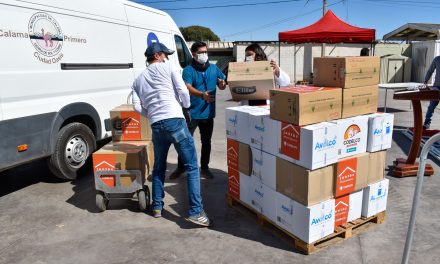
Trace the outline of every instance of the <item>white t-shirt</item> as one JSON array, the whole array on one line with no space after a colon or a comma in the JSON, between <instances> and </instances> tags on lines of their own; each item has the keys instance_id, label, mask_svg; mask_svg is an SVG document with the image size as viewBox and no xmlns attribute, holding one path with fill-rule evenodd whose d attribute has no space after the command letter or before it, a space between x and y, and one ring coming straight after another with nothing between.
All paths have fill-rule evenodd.
<instances>
[{"instance_id":1,"label":"white t-shirt","mask_svg":"<svg viewBox=\"0 0 440 264\"><path fill-rule=\"evenodd\" d=\"M189 92L183 80L180 72L168 61L164 62L158 62L150 64L137 78L132 85L133 94L132 101L137 112L147 116L151 124L161 120L172 118L184 118L182 107L189 108L190 102Z\"/></svg>"}]
</instances>

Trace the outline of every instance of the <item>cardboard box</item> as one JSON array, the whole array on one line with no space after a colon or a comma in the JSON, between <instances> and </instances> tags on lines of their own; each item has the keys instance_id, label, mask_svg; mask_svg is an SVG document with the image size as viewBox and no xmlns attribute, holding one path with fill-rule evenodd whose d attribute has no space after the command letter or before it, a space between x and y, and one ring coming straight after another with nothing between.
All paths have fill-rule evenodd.
<instances>
[{"instance_id":1,"label":"cardboard box","mask_svg":"<svg viewBox=\"0 0 440 264\"><path fill-rule=\"evenodd\" d=\"M240 196L240 176L238 171L228 167L228 193L232 196L239 200L241 199Z\"/></svg>"},{"instance_id":2,"label":"cardboard box","mask_svg":"<svg viewBox=\"0 0 440 264\"><path fill-rule=\"evenodd\" d=\"M265 185L255 177L252 177L253 184L253 188L252 188L250 193L251 197L251 206L257 211L261 213L275 223L276 221L276 202L277 196L275 191Z\"/></svg>"},{"instance_id":3,"label":"cardboard box","mask_svg":"<svg viewBox=\"0 0 440 264\"><path fill-rule=\"evenodd\" d=\"M239 142L239 160L238 167L239 172L243 173L247 175L251 175L252 173L252 154L250 146L246 144Z\"/></svg>"},{"instance_id":4,"label":"cardboard box","mask_svg":"<svg viewBox=\"0 0 440 264\"><path fill-rule=\"evenodd\" d=\"M313 206L307 207L277 192L276 215L276 224L307 243L312 243L333 233L335 220L335 200L331 199L320 203Z\"/></svg>"},{"instance_id":5,"label":"cardboard box","mask_svg":"<svg viewBox=\"0 0 440 264\"><path fill-rule=\"evenodd\" d=\"M233 139L246 144L250 145L249 124L249 113L259 111L263 111L264 109L251 106L238 106L236 107L230 107L225 110L225 120L226 134L227 138Z\"/></svg>"},{"instance_id":6,"label":"cardboard box","mask_svg":"<svg viewBox=\"0 0 440 264\"><path fill-rule=\"evenodd\" d=\"M379 152L369 153L369 172L367 181L367 185L377 182L383 179L384 179L385 174L386 160L386 151L377 151Z\"/></svg>"},{"instance_id":7,"label":"cardboard box","mask_svg":"<svg viewBox=\"0 0 440 264\"><path fill-rule=\"evenodd\" d=\"M247 175L251 175L252 171L252 154L250 146L234 140L227 138L227 162L228 168L238 171Z\"/></svg>"},{"instance_id":8,"label":"cardboard box","mask_svg":"<svg viewBox=\"0 0 440 264\"><path fill-rule=\"evenodd\" d=\"M340 159L346 157L355 155L361 153L366 152L367 141L368 135L368 116L358 116L355 117L343 119L332 121L338 125L338 144L339 144L338 151L338 158Z\"/></svg>"},{"instance_id":9,"label":"cardboard box","mask_svg":"<svg viewBox=\"0 0 440 264\"><path fill-rule=\"evenodd\" d=\"M389 179L385 179L378 182L370 185L363 190L363 197L362 216L369 217L377 214L386 210L387 201L389 185Z\"/></svg>"},{"instance_id":10,"label":"cardboard box","mask_svg":"<svg viewBox=\"0 0 440 264\"><path fill-rule=\"evenodd\" d=\"M97 151L92 155L94 172L101 171L109 171L108 175L104 175L101 177L104 183L111 187L116 187L116 178L112 171L119 170L140 170L142 177L142 185L145 181L146 165L146 153L145 146L139 146L127 144L117 144L109 143ZM121 175L121 186L130 186L135 179L135 176L131 175Z\"/></svg>"},{"instance_id":11,"label":"cardboard box","mask_svg":"<svg viewBox=\"0 0 440 264\"><path fill-rule=\"evenodd\" d=\"M252 152L252 175L260 180L264 184L270 188L276 191L276 156L254 148L251 148Z\"/></svg>"},{"instance_id":12,"label":"cardboard box","mask_svg":"<svg viewBox=\"0 0 440 264\"><path fill-rule=\"evenodd\" d=\"M251 176L246 175L242 173L239 173L239 179L240 177L239 183L240 181L239 188L239 196L241 201L250 206L252 206L252 199L250 194L251 190L253 187L253 181Z\"/></svg>"},{"instance_id":13,"label":"cardboard box","mask_svg":"<svg viewBox=\"0 0 440 264\"><path fill-rule=\"evenodd\" d=\"M367 153L363 153L357 155L339 160L334 166L335 176L335 186L334 197L340 197L361 189L367 186L367 181L369 177L370 169L369 161L371 156ZM375 170L372 167L371 171Z\"/></svg>"},{"instance_id":14,"label":"cardboard box","mask_svg":"<svg viewBox=\"0 0 440 264\"><path fill-rule=\"evenodd\" d=\"M118 141L116 142L110 142L108 145L112 144L117 145L124 144L129 145L144 146L146 149L146 156L147 154L146 161L147 159L146 166L147 164L146 170L146 174L148 175L152 174L153 169L154 165L154 146L152 141Z\"/></svg>"},{"instance_id":15,"label":"cardboard box","mask_svg":"<svg viewBox=\"0 0 440 264\"><path fill-rule=\"evenodd\" d=\"M260 111L256 111L249 114L249 125L250 145L251 147L262 150L275 156L278 152L278 148L277 144L279 135L277 128L279 122L270 118L270 110L262 108Z\"/></svg>"},{"instance_id":16,"label":"cardboard box","mask_svg":"<svg viewBox=\"0 0 440 264\"><path fill-rule=\"evenodd\" d=\"M383 150L391 148L392 142L392 137L394 118L394 114L382 113L377 113L369 115L368 114L369 120L368 122L369 128L367 147L367 152L373 152Z\"/></svg>"},{"instance_id":17,"label":"cardboard box","mask_svg":"<svg viewBox=\"0 0 440 264\"><path fill-rule=\"evenodd\" d=\"M336 124L327 122L311 125L301 127L279 121L278 126L278 130L280 134L279 139L279 152L277 156L296 164L309 169L317 169L337 162L338 158L338 146L337 142L338 128Z\"/></svg>"},{"instance_id":18,"label":"cardboard box","mask_svg":"<svg viewBox=\"0 0 440 264\"><path fill-rule=\"evenodd\" d=\"M342 90L343 97L342 114L342 118L352 117L355 116L373 113L377 112L378 102L378 85L374 85L370 86L365 86Z\"/></svg>"},{"instance_id":19,"label":"cardboard box","mask_svg":"<svg viewBox=\"0 0 440 264\"><path fill-rule=\"evenodd\" d=\"M342 96L342 89L333 88L304 86L297 86L292 88L287 88L275 89L270 91L270 98L271 106L270 117L273 119L296 125L306 125L337 119L341 117Z\"/></svg>"},{"instance_id":20,"label":"cardboard box","mask_svg":"<svg viewBox=\"0 0 440 264\"><path fill-rule=\"evenodd\" d=\"M363 190L358 191L335 199L335 230L339 225L344 225L348 223L361 217L362 205L363 194Z\"/></svg>"},{"instance_id":21,"label":"cardboard box","mask_svg":"<svg viewBox=\"0 0 440 264\"><path fill-rule=\"evenodd\" d=\"M115 108L110 111L110 116L112 127L112 137L113 141L152 141L152 133L148 118L135 111L134 106L130 104L124 104Z\"/></svg>"},{"instance_id":22,"label":"cardboard box","mask_svg":"<svg viewBox=\"0 0 440 264\"><path fill-rule=\"evenodd\" d=\"M281 193L307 206L319 203L333 197L333 192L334 184L333 180L334 170L334 166L329 166L314 170L309 170L289 162L280 158L277 158L276 163L276 191Z\"/></svg>"},{"instance_id":23,"label":"cardboard box","mask_svg":"<svg viewBox=\"0 0 440 264\"><path fill-rule=\"evenodd\" d=\"M272 68L269 61L257 61L253 62L230 62L228 70L228 83L233 101L248 100L256 100L269 99L269 90L274 88L274 76Z\"/></svg>"},{"instance_id":24,"label":"cardboard box","mask_svg":"<svg viewBox=\"0 0 440 264\"><path fill-rule=\"evenodd\" d=\"M344 88L349 88L372 85L376 85L379 83L380 65L380 58L373 56L363 56L361 57L315 57L313 63L313 79L314 85L319 86L337 87Z\"/></svg>"}]
</instances>

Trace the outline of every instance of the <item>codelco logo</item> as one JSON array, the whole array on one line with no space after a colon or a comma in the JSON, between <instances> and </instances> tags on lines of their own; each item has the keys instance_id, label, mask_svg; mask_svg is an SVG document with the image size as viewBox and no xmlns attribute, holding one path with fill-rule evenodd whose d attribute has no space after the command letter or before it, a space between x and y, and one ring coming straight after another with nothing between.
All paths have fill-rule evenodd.
<instances>
[{"instance_id":1,"label":"codelco logo","mask_svg":"<svg viewBox=\"0 0 440 264\"><path fill-rule=\"evenodd\" d=\"M320 142L317 142L315 146L315 150L318 150L326 148L330 148L336 145L336 135L333 139L329 139L325 138L324 141Z\"/></svg>"},{"instance_id":2,"label":"codelco logo","mask_svg":"<svg viewBox=\"0 0 440 264\"><path fill-rule=\"evenodd\" d=\"M324 215L318 218L313 218L311 224L311 226L317 225L321 223L327 222L328 221L332 218L333 214L333 210L328 214Z\"/></svg>"},{"instance_id":3,"label":"codelco logo","mask_svg":"<svg viewBox=\"0 0 440 264\"><path fill-rule=\"evenodd\" d=\"M361 131L358 125L350 125L346 130L344 134L344 140L343 144L346 145L351 145L356 144L361 140L359 137L355 138L357 134L359 134Z\"/></svg>"},{"instance_id":4,"label":"codelco logo","mask_svg":"<svg viewBox=\"0 0 440 264\"><path fill-rule=\"evenodd\" d=\"M256 86L252 86L248 87L234 87L232 90L234 93L242 95L252 94L256 92Z\"/></svg>"}]
</instances>

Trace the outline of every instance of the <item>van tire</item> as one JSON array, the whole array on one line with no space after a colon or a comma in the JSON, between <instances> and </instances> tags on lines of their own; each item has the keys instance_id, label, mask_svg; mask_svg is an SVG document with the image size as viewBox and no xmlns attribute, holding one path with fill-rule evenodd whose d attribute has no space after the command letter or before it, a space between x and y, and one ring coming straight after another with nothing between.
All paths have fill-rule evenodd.
<instances>
[{"instance_id":1,"label":"van tire","mask_svg":"<svg viewBox=\"0 0 440 264\"><path fill-rule=\"evenodd\" d=\"M82 123L75 122L66 125L58 132L57 139L55 146L54 153L49 157L48 162L49 168L52 173L59 178L67 180L72 180L76 179L78 169L84 165L88 157L93 153L96 148L96 142L95 137L91 129Z\"/></svg>"}]
</instances>

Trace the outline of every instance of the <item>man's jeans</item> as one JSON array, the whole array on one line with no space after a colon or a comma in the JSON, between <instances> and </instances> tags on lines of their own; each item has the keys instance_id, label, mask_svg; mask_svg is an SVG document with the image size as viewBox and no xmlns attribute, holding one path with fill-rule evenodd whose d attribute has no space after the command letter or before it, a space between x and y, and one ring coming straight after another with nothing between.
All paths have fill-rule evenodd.
<instances>
[{"instance_id":1,"label":"man's jeans","mask_svg":"<svg viewBox=\"0 0 440 264\"><path fill-rule=\"evenodd\" d=\"M439 101L430 101L430 103L427 110L425 118L424 125L425 125L429 127L431 123L432 117L436 108L439 103ZM434 86L433 89L440 90L440 87Z\"/></svg>"},{"instance_id":2,"label":"man's jeans","mask_svg":"<svg viewBox=\"0 0 440 264\"><path fill-rule=\"evenodd\" d=\"M187 173L187 183L189 203L189 216L197 215L202 211L203 207L200 191L200 176L197 163L197 155L193 139L186 125L185 119L181 118L171 118L155 122L151 125L155 159L152 177L152 197L153 201L152 206L152 210L161 210L163 205L162 201L164 196L164 183L168 151L172 143L182 160Z\"/></svg>"},{"instance_id":3,"label":"man's jeans","mask_svg":"<svg viewBox=\"0 0 440 264\"><path fill-rule=\"evenodd\" d=\"M192 136L198 126L200 131L201 145L201 159L200 161L201 165L201 169L208 169L210 160L211 148L211 141L213 133L214 123L214 119L213 118L209 119L205 119L201 120L197 119L192 119L188 124L188 128ZM178 158L178 169L183 170L184 168L180 156Z\"/></svg>"}]
</instances>

